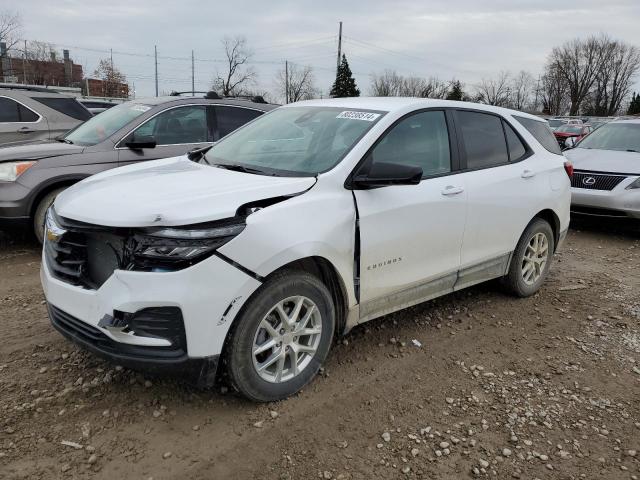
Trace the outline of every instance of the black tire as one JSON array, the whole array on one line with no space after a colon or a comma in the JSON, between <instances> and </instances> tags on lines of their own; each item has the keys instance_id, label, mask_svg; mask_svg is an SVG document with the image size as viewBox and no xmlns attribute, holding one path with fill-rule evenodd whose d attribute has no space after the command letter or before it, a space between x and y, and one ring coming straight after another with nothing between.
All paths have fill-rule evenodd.
<instances>
[{"instance_id":1,"label":"black tire","mask_svg":"<svg viewBox=\"0 0 640 480\"><path fill-rule=\"evenodd\" d=\"M252 401L263 402L277 401L293 395L309 383L315 376L328 355L331 345L335 328L335 307L330 293L324 284L316 277L308 273L296 271L283 271L268 279L253 296L243 308L237 319L225 350L228 375L233 386L244 396ZM316 350L308 364L294 378L278 383L272 383L262 378L254 365L253 348L254 340L262 320L278 302L293 296L303 296L314 302L321 317L321 326L320 339Z\"/></svg>"},{"instance_id":2,"label":"black tire","mask_svg":"<svg viewBox=\"0 0 640 480\"><path fill-rule=\"evenodd\" d=\"M502 284L508 292L520 297L527 297L536 293L540 288L547 276L550 267L555 246L555 239L552 228L546 220L539 218L535 218L527 227L521 237L513 254L508 272L506 276L502 278ZM529 285L525 280L523 273L524 256L530 242L536 234L544 234L548 243L548 251L547 260L542 269L539 278Z\"/></svg>"},{"instance_id":3,"label":"black tire","mask_svg":"<svg viewBox=\"0 0 640 480\"><path fill-rule=\"evenodd\" d=\"M46 215L47 210L53 203L58 194L66 189L66 187L56 189L46 194L40 201L35 209L33 221L33 230L36 238L41 245L44 240L44 231Z\"/></svg>"}]
</instances>

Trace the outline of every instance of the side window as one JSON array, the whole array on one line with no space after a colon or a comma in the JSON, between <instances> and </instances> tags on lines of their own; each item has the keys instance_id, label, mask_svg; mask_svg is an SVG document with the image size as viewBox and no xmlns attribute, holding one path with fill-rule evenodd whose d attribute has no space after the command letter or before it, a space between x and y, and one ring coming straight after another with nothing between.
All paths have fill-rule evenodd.
<instances>
[{"instance_id":1,"label":"side window","mask_svg":"<svg viewBox=\"0 0 640 480\"><path fill-rule=\"evenodd\" d=\"M447 125L444 111L427 111L415 114L402 120L392 128L374 148L370 154L374 163L393 163L417 166L422 168L424 177L451 172L451 158Z\"/></svg>"},{"instance_id":2,"label":"side window","mask_svg":"<svg viewBox=\"0 0 640 480\"><path fill-rule=\"evenodd\" d=\"M8 98L0 97L0 122L19 122L20 120L19 116L18 103L13 100Z\"/></svg>"},{"instance_id":3,"label":"side window","mask_svg":"<svg viewBox=\"0 0 640 480\"><path fill-rule=\"evenodd\" d=\"M521 124L522 124L529 133L548 151L555 154L562 155L562 152L558 144L558 143L550 129L548 123L544 121L540 121L529 118L514 115L513 117Z\"/></svg>"},{"instance_id":4,"label":"side window","mask_svg":"<svg viewBox=\"0 0 640 480\"><path fill-rule=\"evenodd\" d=\"M504 129L507 141L509 153L509 159L511 162L515 162L519 160L526 154L527 150L526 148L512 127L507 123L503 121Z\"/></svg>"},{"instance_id":5,"label":"side window","mask_svg":"<svg viewBox=\"0 0 640 480\"><path fill-rule=\"evenodd\" d=\"M219 139L223 137L245 124L261 115L263 112L258 111L241 107L236 107L216 106L215 108Z\"/></svg>"},{"instance_id":6,"label":"side window","mask_svg":"<svg viewBox=\"0 0 640 480\"><path fill-rule=\"evenodd\" d=\"M136 129L133 135L137 138L144 136L154 136L157 145L201 143L208 141L207 129L206 108L204 105L196 105L173 108L165 111L157 115Z\"/></svg>"},{"instance_id":7,"label":"side window","mask_svg":"<svg viewBox=\"0 0 640 480\"><path fill-rule=\"evenodd\" d=\"M62 97L30 97L31 99L43 104L50 108L70 117L75 119L84 121L92 117L91 113L74 98Z\"/></svg>"},{"instance_id":8,"label":"side window","mask_svg":"<svg viewBox=\"0 0 640 480\"><path fill-rule=\"evenodd\" d=\"M465 147L467 163L467 169L472 169L490 167L508 163L508 155L506 142L502 127L502 122L500 118L496 116L479 112L461 111L457 111L457 123L462 133L464 147Z\"/></svg>"}]
</instances>

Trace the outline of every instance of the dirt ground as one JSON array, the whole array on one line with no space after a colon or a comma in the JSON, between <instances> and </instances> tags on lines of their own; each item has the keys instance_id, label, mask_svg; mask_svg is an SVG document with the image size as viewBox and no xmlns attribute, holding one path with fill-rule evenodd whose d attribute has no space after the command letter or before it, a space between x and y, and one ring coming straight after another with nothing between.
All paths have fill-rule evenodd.
<instances>
[{"instance_id":1,"label":"dirt ground","mask_svg":"<svg viewBox=\"0 0 640 480\"><path fill-rule=\"evenodd\" d=\"M640 478L640 336L640 230L611 224L575 224L553 265L550 278L539 294L525 300L506 296L493 284L478 286L357 327L348 336L335 343L322 375L300 394L284 402L262 405L250 403L219 387L214 391L201 391L171 379L151 378L104 362L68 343L49 325L38 277L39 251L31 242L5 242L0 254L0 479L98 478L103 479L259 479L483 478L562 479L631 479Z\"/></svg>"}]
</instances>

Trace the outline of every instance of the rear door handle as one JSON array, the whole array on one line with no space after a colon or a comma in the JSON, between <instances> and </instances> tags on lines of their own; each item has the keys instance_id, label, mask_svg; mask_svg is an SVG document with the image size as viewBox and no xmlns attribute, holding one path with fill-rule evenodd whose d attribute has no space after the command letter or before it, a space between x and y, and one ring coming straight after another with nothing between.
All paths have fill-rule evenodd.
<instances>
[{"instance_id":1,"label":"rear door handle","mask_svg":"<svg viewBox=\"0 0 640 480\"><path fill-rule=\"evenodd\" d=\"M448 185L441 191L442 195L449 196L459 194L463 192L465 188L457 186L449 185Z\"/></svg>"},{"instance_id":2,"label":"rear door handle","mask_svg":"<svg viewBox=\"0 0 640 480\"><path fill-rule=\"evenodd\" d=\"M36 131L27 127L23 127L17 130L18 133L26 134L35 132Z\"/></svg>"},{"instance_id":3,"label":"rear door handle","mask_svg":"<svg viewBox=\"0 0 640 480\"><path fill-rule=\"evenodd\" d=\"M537 173L531 170L526 169L522 172L521 177L524 178L531 178L535 176L536 174Z\"/></svg>"}]
</instances>

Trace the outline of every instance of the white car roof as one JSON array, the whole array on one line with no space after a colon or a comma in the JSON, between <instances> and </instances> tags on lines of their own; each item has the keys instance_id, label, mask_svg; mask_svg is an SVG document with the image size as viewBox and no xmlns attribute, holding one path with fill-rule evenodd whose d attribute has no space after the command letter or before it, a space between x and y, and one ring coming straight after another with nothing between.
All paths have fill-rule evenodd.
<instances>
[{"instance_id":1,"label":"white car roof","mask_svg":"<svg viewBox=\"0 0 640 480\"><path fill-rule=\"evenodd\" d=\"M403 111L424 108L444 107L455 108L470 108L495 113L502 115L516 115L525 117L540 121L546 121L539 117L519 111L488 105L470 102L455 101L435 99L408 97L347 97L345 98L337 98L302 101L291 104L285 105L284 108L300 106L325 107L336 107L348 109L358 109L375 110L388 112Z\"/></svg>"},{"instance_id":2,"label":"white car roof","mask_svg":"<svg viewBox=\"0 0 640 480\"><path fill-rule=\"evenodd\" d=\"M625 123L640 124L640 118L626 118L628 119L623 118L621 119L617 119L607 123Z\"/></svg>"}]
</instances>

